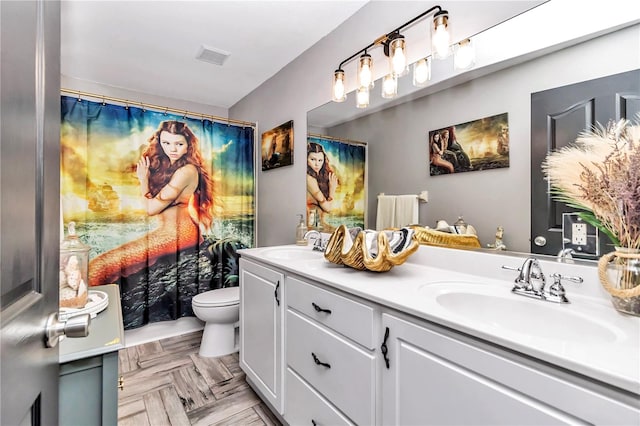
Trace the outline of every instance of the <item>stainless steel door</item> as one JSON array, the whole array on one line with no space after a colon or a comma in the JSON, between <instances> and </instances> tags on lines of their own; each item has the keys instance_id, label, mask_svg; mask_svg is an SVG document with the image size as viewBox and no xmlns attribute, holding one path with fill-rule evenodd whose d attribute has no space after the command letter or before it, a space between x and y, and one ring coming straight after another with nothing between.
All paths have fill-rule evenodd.
<instances>
[{"instance_id":1,"label":"stainless steel door","mask_svg":"<svg viewBox=\"0 0 640 426\"><path fill-rule=\"evenodd\" d=\"M60 93L60 5L58 1L0 1L1 58L0 93L0 327L1 332L0 425L58 424L58 349L45 347L45 328L49 314L58 311L59 229Z\"/></svg>"}]
</instances>

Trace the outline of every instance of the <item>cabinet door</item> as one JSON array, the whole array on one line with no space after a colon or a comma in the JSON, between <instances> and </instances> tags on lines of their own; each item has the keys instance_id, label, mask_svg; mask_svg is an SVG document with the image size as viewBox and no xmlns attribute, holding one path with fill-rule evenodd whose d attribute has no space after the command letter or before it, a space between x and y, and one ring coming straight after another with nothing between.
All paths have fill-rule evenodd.
<instances>
[{"instance_id":1,"label":"cabinet door","mask_svg":"<svg viewBox=\"0 0 640 426\"><path fill-rule=\"evenodd\" d=\"M485 371L481 374L447 355L447 351L442 352L442 336L427 329L390 315L383 314L382 331L389 329L387 341L389 368L383 367L382 380L382 407L383 425L547 425L580 423L576 419L556 410L494 380ZM453 341L457 351L465 351L464 346Z\"/></svg>"},{"instance_id":2,"label":"cabinet door","mask_svg":"<svg viewBox=\"0 0 640 426\"><path fill-rule=\"evenodd\" d=\"M281 287L284 282L283 274L279 272L241 258L240 263L240 366L257 389L279 413L283 414L282 384L283 380L283 323L282 319L284 303L282 299L284 292Z\"/></svg>"}]
</instances>

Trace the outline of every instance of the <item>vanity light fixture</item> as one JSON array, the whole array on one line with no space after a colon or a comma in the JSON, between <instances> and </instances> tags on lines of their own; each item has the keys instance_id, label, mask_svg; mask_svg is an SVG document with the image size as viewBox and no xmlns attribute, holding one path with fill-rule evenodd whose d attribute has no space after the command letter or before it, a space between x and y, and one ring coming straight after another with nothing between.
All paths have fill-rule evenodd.
<instances>
[{"instance_id":1,"label":"vanity light fixture","mask_svg":"<svg viewBox=\"0 0 640 426\"><path fill-rule=\"evenodd\" d=\"M391 73L383 76L382 87L382 92L381 94L382 98L390 99L396 97L397 93L398 84L397 77Z\"/></svg>"},{"instance_id":2,"label":"vanity light fixture","mask_svg":"<svg viewBox=\"0 0 640 426\"><path fill-rule=\"evenodd\" d=\"M471 39L467 38L467 39L461 41L455 45L454 50L454 68L457 70L465 70L471 68L475 63L475 50L473 45Z\"/></svg>"},{"instance_id":3,"label":"vanity light fixture","mask_svg":"<svg viewBox=\"0 0 640 426\"><path fill-rule=\"evenodd\" d=\"M413 85L417 87L423 87L427 85L431 78L431 69L432 57L428 55L428 57L421 59L414 63L413 70Z\"/></svg>"},{"instance_id":4,"label":"vanity light fixture","mask_svg":"<svg viewBox=\"0 0 640 426\"><path fill-rule=\"evenodd\" d=\"M369 89L373 88L374 83L373 68L373 61L367 51L375 46L383 45L385 55L389 57L390 73L395 79L395 87L392 91L392 80L388 81L388 92L383 86L383 97L394 97L397 93L397 78L408 73L405 38L400 31L426 16L435 12L431 26L431 33L433 50L432 56L441 59L447 58L449 51L450 33L449 15L447 11L436 5L374 41L367 46L347 58L340 63L338 69L334 72L332 100L336 102L343 102L346 98L345 73L343 66L361 54L358 63L358 72L357 76L358 88L356 95L357 108L366 108L369 104ZM414 82L419 81L423 84L430 79L430 60L424 65L429 66L428 70L420 67L417 81L414 67Z\"/></svg>"},{"instance_id":5,"label":"vanity light fixture","mask_svg":"<svg viewBox=\"0 0 640 426\"><path fill-rule=\"evenodd\" d=\"M358 67L358 87L365 87L370 89L374 87L373 70L373 64L372 57L366 52L359 58Z\"/></svg>"}]
</instances>

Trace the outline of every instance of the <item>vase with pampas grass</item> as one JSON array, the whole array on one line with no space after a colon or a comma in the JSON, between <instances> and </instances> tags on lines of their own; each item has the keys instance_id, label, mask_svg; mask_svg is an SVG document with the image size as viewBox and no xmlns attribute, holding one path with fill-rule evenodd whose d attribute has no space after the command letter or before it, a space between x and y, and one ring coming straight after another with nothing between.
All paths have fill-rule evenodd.
<instances>
[{"instance_id":1,"label":"vase with pampas grass","mask_svg":"<svg viewBox=\"0 0 640 426\"><path fill-rule=\"evenodd\" d=\"M582 219L595 226L610 238L615 247L615 251L603 255L598 262L598 270L601 283L612 297L613 306L620 312L640 316L640 113L636 118L636 123L626 120L609 123L606 127L599 125L590 131L581 133L573 144L548 154L542 166L546 176L551 185L552 196L577 210Z\"/></svg>"}]
</instances>

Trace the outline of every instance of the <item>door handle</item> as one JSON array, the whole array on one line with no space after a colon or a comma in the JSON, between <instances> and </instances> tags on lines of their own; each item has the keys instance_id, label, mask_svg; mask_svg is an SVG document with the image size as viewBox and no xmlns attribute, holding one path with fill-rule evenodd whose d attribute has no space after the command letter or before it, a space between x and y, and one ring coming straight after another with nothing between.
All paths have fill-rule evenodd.
<instances>
[{"instance_id":1,"label":"door handle","mask_svg":"<svg viewBox=\"0 0 640 426\"><path fill-rule=\"evenodd\" d=\"M46 346L52 348L56 346L59 341L60 336L65 336L71 338L87 337L89 333L89 327L91 320L90 314L83 314L74 316L69 318L65 321L59 321L57 311L48 317L47 323L45 328L46 340Z\"/></svg>"}]
</instances>

